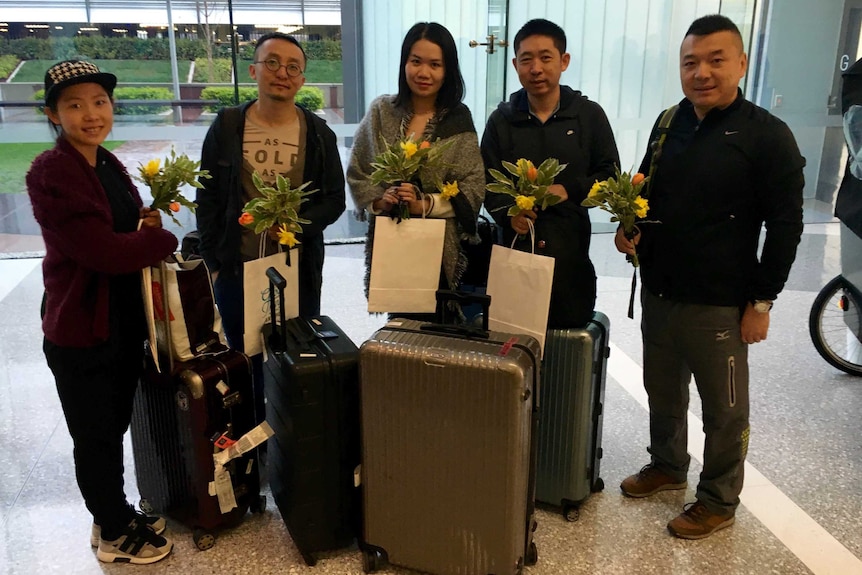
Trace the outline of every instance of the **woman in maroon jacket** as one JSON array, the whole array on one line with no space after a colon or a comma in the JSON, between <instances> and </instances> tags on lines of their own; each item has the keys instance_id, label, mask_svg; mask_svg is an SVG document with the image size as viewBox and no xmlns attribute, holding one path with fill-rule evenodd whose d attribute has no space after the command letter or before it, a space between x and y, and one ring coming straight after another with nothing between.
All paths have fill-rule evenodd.
<instances>
[{"instance_id":1,"label":"woman in maroon jacket","mask_svg":"<svg viewBox=\"0 0 862 575\"><path fill-rule=\"evenodd\" d=\"M112 94L117 77L99 71L95 65L81 61L66 61L53 65L45 75L45 112L57 136L55 147L35 158L26 179L30 200L46 246L43 268L45 295L43 309L44 352L53 374L74 446L75 471L79 487L94 520L92 538L99 560L150 564L168 555L172 547L171 541L159 535L165 529L165 519L143 515L128 504L123 487L123 436L130 423L133 400L143 364L143 345L146 331L139 271L170 255L178 244L175 236L161 227L160 212L142 206L142 201L125 168L118 159L101 146L113 126Z\"/></svg>"}]
</instances>

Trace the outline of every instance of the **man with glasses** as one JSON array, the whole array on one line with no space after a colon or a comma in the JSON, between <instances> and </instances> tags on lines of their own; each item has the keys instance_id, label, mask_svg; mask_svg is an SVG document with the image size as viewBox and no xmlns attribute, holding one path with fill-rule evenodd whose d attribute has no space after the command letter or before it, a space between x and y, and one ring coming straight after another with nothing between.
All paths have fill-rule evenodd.
<instances>
[{"instance_id":1,"label":"man with glasses","mask_svg":"<svg viewBox=\"0 0 862 575\"><path fill-rule=\"evenodd\" d=\"M243 262L260 258L261 238L251 230L240 225L238 220L245 203L259 195L251 176L257 171L266 183L274 185L278 174L285 177L293 188L310 181L309 189L317 189L302 205L299 216L311 222L303 225L299 255L299 314L304 317L319 316L324 255L323 230L337 219L345 209L344 175L334 134L323 119L295 103L296 94L305 82L306 54L294 36L276 32L264 35L257 42L249 74L257 83L258 99L219 111L204 140L200 167L209 171L212 179L202 179L203 188L197 191L197 223L200 234L200 252L213 276L215 298L221 314L228 343L232 348L243 350ZM276 230L270 230L264 242L264 255L275 254L278 248ZM255 361L255 385L262 386L260 361ZM262 420L262 387L258 403Z\"/></svg>"}]
</instances>

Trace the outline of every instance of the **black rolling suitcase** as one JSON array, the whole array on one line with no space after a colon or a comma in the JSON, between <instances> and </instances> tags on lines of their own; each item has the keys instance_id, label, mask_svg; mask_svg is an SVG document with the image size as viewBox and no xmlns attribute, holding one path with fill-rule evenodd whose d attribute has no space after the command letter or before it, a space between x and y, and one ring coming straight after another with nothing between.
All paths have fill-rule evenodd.
<instances>
[{"instance_id":1,"label":"black rolling suitcase","mask_svg":"<svg viewBox=\"0 0 862 575\"><path fill-rule=\"evenodd\" d=\"M265 346L264 387L266 399L266 419L275 434L269 441L267 460L269 481L273 496L293 540L308 565L316 564L314 553L346 547L352 544L358 532L360 507L359 490L354 480L360 459L358 380L358 349L337 325L327 316L284 320L283 305L275 306L271 300L271 323L263 327ZM267 271L272 299L278 293L279 303L283 302L284 279L273 267ZM276 306L280 311L280 324L275 322Z\"/></svg>"},{"instance_id":2,"label":"black rolling suitcase","mask_svg":"<svg viewBox=\"0 0 862 575\"><path fill-rule=\"evenodd\" d=\"M577 520L579 506L591 493L601 491L604 487L600 472L603 411L609 342L610 321L602 312L595 312L593 317L583 329L548 329L543 360L541 386L541 399L542 411L540 416L536 500L558 506L569 521Z\"/></svg>"},{"instance_id":3,"label":"black rolling suitcase","mask_svg":"<svg viewBox=\"0 0 862 575\"><path fill-rule=\"evenodd\" d=\"M225 477L216 477L213 455L255 427L252 394L251 365L248 357L238 351L226 350L174 365L167 374L159 374L153 366L146 370L136 394L131 425L132 441L136 475L142 510L170 516L192 528L195 545L202 550L212 547L218 529L239 524L249 509L262 512L266 501L261 494L256 449L230 461L225 465L230 482L217 497L211 491L211 485ZM229 510L231 497L237 505Z\"/></svg>"}]
</instances>

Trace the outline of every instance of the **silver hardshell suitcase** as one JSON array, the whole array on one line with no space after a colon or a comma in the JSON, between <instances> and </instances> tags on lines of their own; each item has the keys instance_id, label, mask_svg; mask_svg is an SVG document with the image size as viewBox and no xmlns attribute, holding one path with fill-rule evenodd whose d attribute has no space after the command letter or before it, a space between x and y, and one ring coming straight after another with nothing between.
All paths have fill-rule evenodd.
<instances>
[{"instance_id":1,"label":"silver hardshell suitcase","mask_svg":"<svg viewBox=\"0 0 862 575\"><path fill-rule=\"evenodd\" d=\"M550 329L547 334L542 365L541 396L542 411L539 428L536 500L560 507L567 520L577 520L579 506L593 492L600 491L605 487L600 475L602 424L609 340L610 321L602 312L595 312L593 319L582 329Z\"/></svg>"},{"instance_id":2,"label":"silver hardshell suitcase","mask_svg":"<svg viewBox=\"0 0 862 575\"><path fill-rule=\"evenodd\" d=\"M451 334L434 331L446 327L398 319L389 322L360 347L360 380L362 443L361 477L364 503L363 568L367 574L389 563L437 575L499 575L520 573L523 566L536 563L537 553L532 537L536 525L534 515L535 454L539 343L532 337L466 329L479 337L469 336L450 325Z\"/></svg>"}]
</instances>

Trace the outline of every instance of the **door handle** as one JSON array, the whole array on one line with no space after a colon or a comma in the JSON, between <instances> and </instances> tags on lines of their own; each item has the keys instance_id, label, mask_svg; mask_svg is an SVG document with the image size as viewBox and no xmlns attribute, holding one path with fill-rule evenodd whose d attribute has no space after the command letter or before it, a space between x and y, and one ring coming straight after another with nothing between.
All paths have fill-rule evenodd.
<instances>
[{"instance_id":1,"label":"door handle","mask_svg":"<svg viewBox=\"0 0 862 575\"><path fill-rule=\"evenodd\" d=\"M507 41L498 39L494 34L492 34L486 37L487 42L479 42L475 40L471 40L468 45L472 48L479 46L487 46L486 51L488 54L492 54L496 52L496 47L506 47L509 45Z\"/></svg>"}]
</instances>

